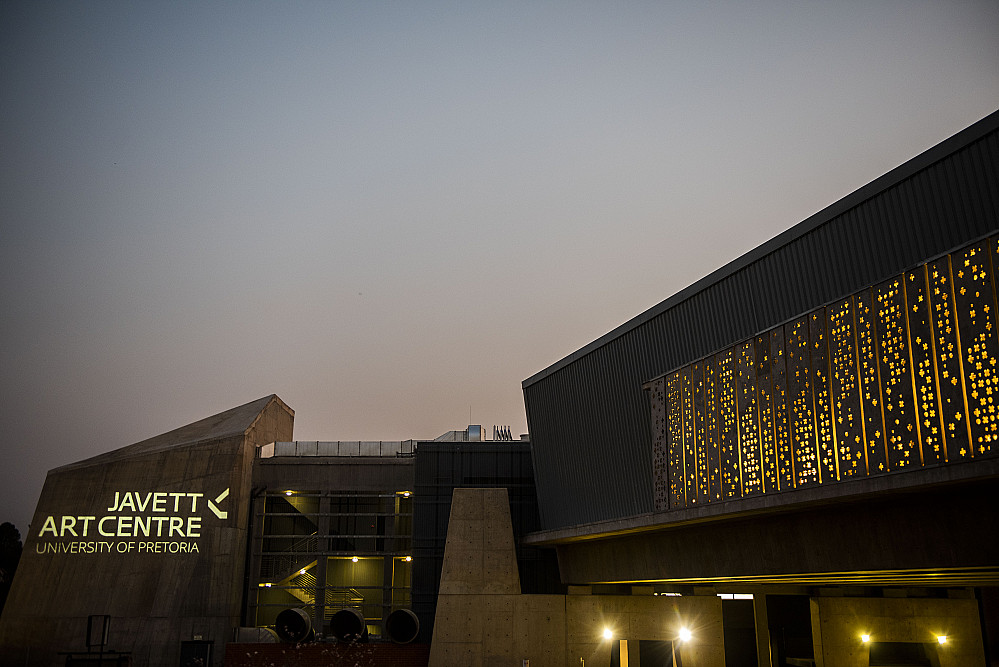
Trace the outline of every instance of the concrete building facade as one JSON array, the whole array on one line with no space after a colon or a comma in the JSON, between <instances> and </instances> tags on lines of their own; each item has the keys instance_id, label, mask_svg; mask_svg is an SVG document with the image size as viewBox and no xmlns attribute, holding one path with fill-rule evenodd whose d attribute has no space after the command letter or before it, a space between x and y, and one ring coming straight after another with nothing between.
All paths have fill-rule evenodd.
<instances>
[{"instance_id":1,"label":"concrete building facade","mask_svg":"<svg viewBox=\"0 0 999 667\"><path fill-rule=\"evenodd\" d=\"M85 654L98 637L87 637L90 617L110 618L104 653L124 652L134 665L177 665L182 651L208 659L240 622L249 517L252 468L257 449L263 444L290 438L295 413L278 398L272 395L146 441L51 471L42 490L15 579L0 622L0 651L4 665L63 665L71 653Z\"/></svg>"}]
</instances>

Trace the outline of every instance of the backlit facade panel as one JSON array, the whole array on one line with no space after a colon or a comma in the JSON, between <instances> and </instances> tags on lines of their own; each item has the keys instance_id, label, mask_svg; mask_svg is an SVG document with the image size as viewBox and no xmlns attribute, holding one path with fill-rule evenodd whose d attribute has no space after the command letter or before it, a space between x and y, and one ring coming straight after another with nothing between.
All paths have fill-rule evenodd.
<instances>
[{"instance_id":1,"label":"backlit facade panel","mask_svg":"<svg viewBox=\"0 0 999 667\"><path fill-rule=\"evenodd\" d=\"M655 488L669 488L668 507L657 497L657 511L805 487L994 455L999 434L999 378L997 364L995 263L999 237L976 243L915 268L650 382L652 420L659 428L656 446L669 452L669 466L654 465Z\"/></svg>"}]
</instances>

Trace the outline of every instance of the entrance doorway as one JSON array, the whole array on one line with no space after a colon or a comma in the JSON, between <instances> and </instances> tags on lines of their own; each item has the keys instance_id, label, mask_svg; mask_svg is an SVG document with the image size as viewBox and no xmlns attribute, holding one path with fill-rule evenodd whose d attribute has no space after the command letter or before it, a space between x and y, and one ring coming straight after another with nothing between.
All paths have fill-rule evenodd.
<instances>
[{"instance_id":1,"label":"entrance doorway","mask_svg":"<svg viewBox=\"0 0 999 667\"><path fill-rule=\"evenodd\" d=\"M682 667L682 659L674 650L673 642L668 640L617 640L611 648L611 667Z\"/></svg>"}]
</instances>

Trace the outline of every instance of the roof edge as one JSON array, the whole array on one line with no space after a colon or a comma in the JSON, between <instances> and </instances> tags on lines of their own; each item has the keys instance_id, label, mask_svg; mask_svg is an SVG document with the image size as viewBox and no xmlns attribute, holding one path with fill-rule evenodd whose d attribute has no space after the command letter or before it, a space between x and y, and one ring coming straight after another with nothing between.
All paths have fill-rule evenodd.
<instances>
[{"instance_id":1,"label":"roof edge","mask_svg":"<svg viewBox=\"0 0 999 667\"><path fill-rule=\"evenodd\" d=\"M659 303L625 322L588 344L524 380L521 385L523 390L547 377L686 300L695 294L728 277L844 213L993 132L999 129L999 109L864 185L751 250L736 258Z\"/></svg>"},{"instance_id":2,"label":"roof edge","mask_svg":"<svg viewBox=\"0 0 999 667\"><path fill-rule=\"evenodd\" d=\"M244 436L254 427L270 405L275 402L284 410L293 416L295 412L274 393L261 398L207 417L144 440L81 460L51 469L47 474L59 473L116 461L121 461L166 450L191 446L238 436Z\"/></svg>"}]
</instances>

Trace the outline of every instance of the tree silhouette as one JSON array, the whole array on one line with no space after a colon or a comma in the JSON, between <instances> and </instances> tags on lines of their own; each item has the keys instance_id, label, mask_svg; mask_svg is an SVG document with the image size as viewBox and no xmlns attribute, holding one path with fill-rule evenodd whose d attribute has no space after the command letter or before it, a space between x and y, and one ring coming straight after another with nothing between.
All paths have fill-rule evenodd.
<instances>
[{"instance_id":1,"label":"tree silhouette","mask_svg":"<svg viewBox=\"0 0 999 667\"><path fill-rule=\"evenodd\" d=\"M20 533L12 523L6 522L0 524L0 612L2 610L7 598L22 551L22 545Z\"/></svg>"}]
</instances>

